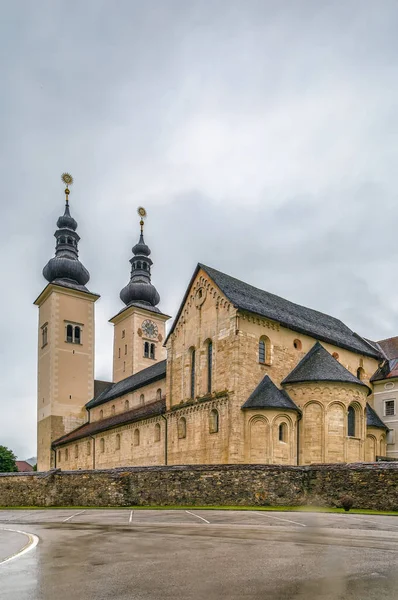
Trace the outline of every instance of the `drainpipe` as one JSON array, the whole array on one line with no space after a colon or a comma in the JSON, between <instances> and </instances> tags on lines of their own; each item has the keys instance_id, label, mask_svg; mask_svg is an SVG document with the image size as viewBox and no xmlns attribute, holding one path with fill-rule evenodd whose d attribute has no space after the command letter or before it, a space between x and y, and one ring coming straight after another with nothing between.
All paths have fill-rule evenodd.
<instances>
[{"instance_id":1,"label":"drainpipe","mask_svg":"<svg viewBox=\"0 0 398 600\"><path fill-rule=\"evenodd\" d=\"M299 466L299 461L300 443L299 441L300 437L300 421L302 418L302 413L299 413L298 419L297 422L297 466Z\"/></svg>"},{"instance_id":2,"label":"drainpipe","mask_svg":"<svg viewBox=\"0 0 398 600\"><path fill-rule=\"evenodd\" d=\"M163 414L159 415L164 419L165 423L165 446L164 450L165 462L166 467L168 464L168 422L166 418Z\"/></svg>"},{"instance_id":3,"label":"drainpipe","mask_svg":"<svg viewBox=\"0 0 398 600\"><path fill-rule=\"evenodd\" d=\"M56 470L57 466L57 453L56 449L52 448L52 449L54 453L54 467Z\"/></svg>"},{"instance_id":4,"label":"drainpipe","mask_svg":"<svg viewBox=\"0 0 398 600\"><path fill-rule=\"evenodd\" d=\"M91 435L88 436L93 440L93 470L95 470L95 437Z\"/></svg>"}]
</instances>

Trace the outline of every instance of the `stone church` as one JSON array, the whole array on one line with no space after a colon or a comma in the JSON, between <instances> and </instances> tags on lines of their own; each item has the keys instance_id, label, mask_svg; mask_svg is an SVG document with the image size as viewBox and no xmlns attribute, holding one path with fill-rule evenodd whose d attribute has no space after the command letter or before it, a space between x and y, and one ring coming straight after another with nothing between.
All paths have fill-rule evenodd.
<instances>
[{"instance_id":1,"label":"stone church","mask_svg":"<svg viewBox=\"0 0 398 600\"><path fill-rule=\"evenodd\" d=\"M145 210L139 209L141 230L138 242L132 249L130 280L120 293L123 306L110 320L114 330L112 382L94 380L94 306L99 296L88 289L89 273L79 260L77 224L69 209L69 188L67 184L65 212L57 221L55 256L44 267L43 274L48 283L35 302L39 309L38 378L38 469L43 471L54 467L66 470L120 467L124 466L241 463L301 465L316 463L373 461L387 452L388 428L374 408L372 376L388 363L388 344L373 342L355 333L338 319L302 306L250 285L208 266L197 264L172 325L166 334L166 322L171 318L160 310L160 295L151 281L152 261L143 233Z\"/></svg>"}]
</instances>

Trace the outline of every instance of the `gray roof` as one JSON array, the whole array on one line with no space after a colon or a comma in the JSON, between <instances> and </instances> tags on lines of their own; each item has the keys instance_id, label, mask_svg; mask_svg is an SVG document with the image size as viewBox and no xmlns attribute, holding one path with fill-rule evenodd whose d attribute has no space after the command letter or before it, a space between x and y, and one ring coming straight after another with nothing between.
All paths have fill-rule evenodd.
<instances>
[{"instance_id":1,"label":"gray roof","mask_svg":"<svg viewBox=\"0 0 398 600\"><path fill-rule=\"evenodd\" d=\"M153 365L134 374L116 383L112 383L107 387L101 391L99 395L90 400L85 406L89 409L131 392L136 390L149 384L165 378L166 376L166 360L157 362Z\"/></svg>"},{"instance_id":2,"label":"gray roof","mask_svg":"<svg viewBox=\"0 0 398 600\"><path fill-rule=\"evenodd\" d=\"M272 381L268 375L266 375L252 393L242 406L242 409L271 409L275 408L287 410L294 410L300 412L300 410L290 398L286 391L278 389L276 385Z\"/></svg>"},{"instance_id":3,"label":"gray roof","mask_svg":"<svg viewBox=\"0 0 398 600\"><path fill-rule=\"evenodd\" d=\"M358 353L380 359L380 354L375 347L350 329L338 319L312 309L295 304L278 296L257 288L214 269L199 263L195 271L169 335L172 333L180 315L191 286L200 268L204 270L236 308L254 313L263 316L279 323L285 327L323 341Z\"/></svg>"},{"instance_id":4,"label":"gray roof","mask_svg":"<svg viewBox=\"0 0 398 600\"><path fill-rule=\"evenodd\" d=\"M311 349L291 372L282 382L282 384L315 381L322 381L348 383L360 385L366 387L370 393L370 389L368 387L343 366L317 341Z\"/></svg>"},{"instance_id":5,"label":"gray roof","mask_svg":"<svg viewBox=\"0 0 398 600\"><path fill-rule=\"evenodd\" d=\"M372 407L367 402L366 407L367 423L367 427L371 427L380 428L387 430L389 429L386 425L380 418Z\"/></svg>"}]
</instances>

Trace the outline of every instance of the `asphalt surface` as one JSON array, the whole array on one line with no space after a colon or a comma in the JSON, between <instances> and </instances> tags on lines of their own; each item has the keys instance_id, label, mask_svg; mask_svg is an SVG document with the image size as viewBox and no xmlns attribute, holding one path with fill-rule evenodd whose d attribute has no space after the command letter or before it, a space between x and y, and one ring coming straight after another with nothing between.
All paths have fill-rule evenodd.
<instances>
[{"instance_id":1,"label":"asphalt surface","mask_svg":"<svg viewBox=\"0 0 398 600\"><path fill-rule=\"evenodd\" d=\"M0 510L0 600L11 600L163 600L167 599L202 600L224 599L281 600L395 600L398 596L398 518L383 516L246 511L160 510L56 510ZM30 552L26 546L35 534L40 542ZM25 554L15 554L25 547ZM2 562L13 555L9 562Z\"/></svg>"}]
</instances>

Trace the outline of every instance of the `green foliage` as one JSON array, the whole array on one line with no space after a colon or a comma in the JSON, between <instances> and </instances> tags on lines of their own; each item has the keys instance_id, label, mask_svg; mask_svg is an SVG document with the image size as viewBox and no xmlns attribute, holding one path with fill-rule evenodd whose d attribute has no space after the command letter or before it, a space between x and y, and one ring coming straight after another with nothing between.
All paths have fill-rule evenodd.
<instances>
[{"instance_id":1,"label":"green foliage","mask_svg":"<svg viewBox=\"0 0 398 600\"><path fill-rule=\"evenodd\" d=\"M16 457L12 451L6 447L0 445L0 472L17 472L18 470L16 463Z\"/></svg>"},{"instance_id":2,"label":"green foliage","mask_svg":"<svg viewBox=\"0 0 398 600\"><path fill-rule=\"evenodd\" d=\"M33 466L33 471L37 471L37 464L36 464L34 465Z\"/></svg>"}]
</instances>

